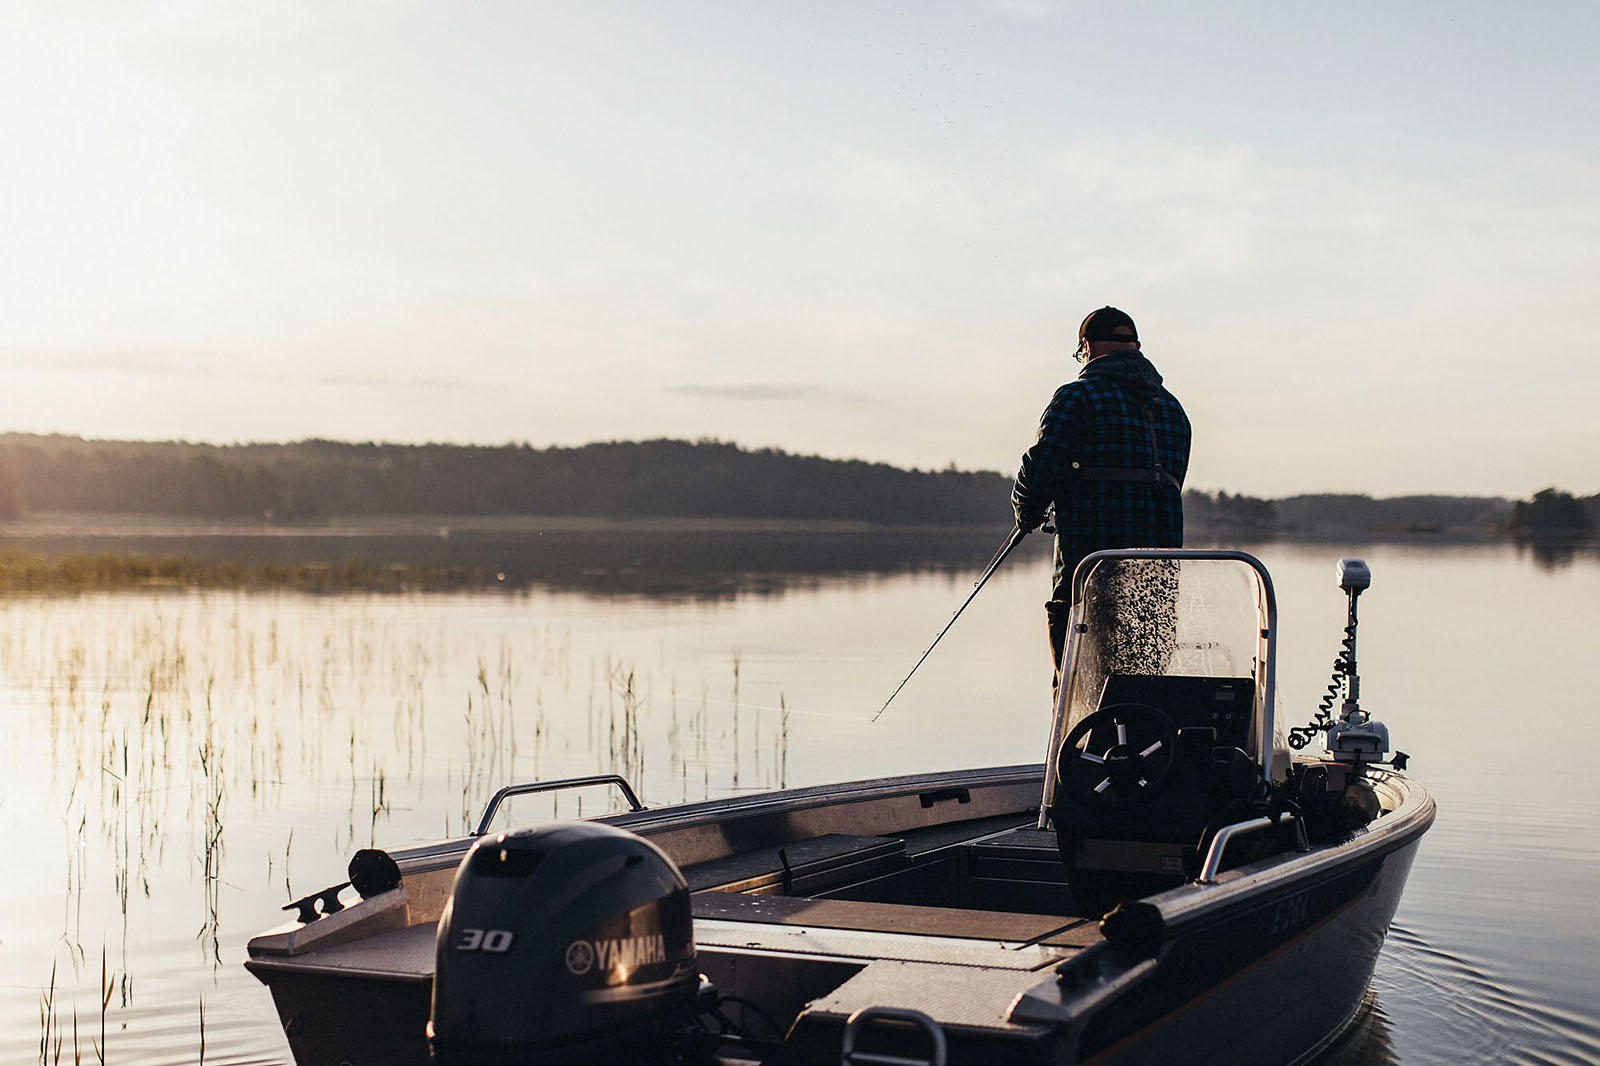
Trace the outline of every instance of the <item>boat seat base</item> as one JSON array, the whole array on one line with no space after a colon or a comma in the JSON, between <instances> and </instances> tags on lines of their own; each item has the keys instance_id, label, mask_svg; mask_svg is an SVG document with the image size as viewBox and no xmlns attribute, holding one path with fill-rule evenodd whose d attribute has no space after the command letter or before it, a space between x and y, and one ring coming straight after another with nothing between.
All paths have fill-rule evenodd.
<instances>
[{"instance_id":1,"label":"boat seat base","mask_svg":"<svg viewBox=\"0 0 1600 1066\"><path fill-rule=\"evenodd\" d=\"M747 893L776 893L801 896L817 894L844 884L879 875L909 864L905 842L898 838L841 834L827 834L779 847L766 847L686 867L682 870L692 892Z\"/></svg>"}]
</instances>

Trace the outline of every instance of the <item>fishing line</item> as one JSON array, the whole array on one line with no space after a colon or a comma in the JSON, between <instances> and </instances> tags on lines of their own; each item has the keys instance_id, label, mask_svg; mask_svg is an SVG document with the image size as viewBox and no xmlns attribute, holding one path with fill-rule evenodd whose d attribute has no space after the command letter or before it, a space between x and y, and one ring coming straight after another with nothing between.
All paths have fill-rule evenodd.
<instances>
[{"instance_id":1,"label":"fishing line","mask_svg":"<svg viewBox=\"0 0 1600 1066\"><path fill-rule=\"evenodd\" d=\"M870 720L874 724L887 709L889 705L905 686L971 602L975 599L980 590L1005 559L1027 534L1028 530L1018 527L1013 529L975 584L972 591L957 609L910 671Z\"/></svg>"},{"instance_id":2,"label":"fishing line","mask_svg":"<svg viewBox=\"0 0 1600 1066\"><path fill-rule=\"evenodd\" d=\"M811 710L801 710L794 707L778 707L720 700L701 699L696 703L721 707L735 707L740 710L747 710L771 713L841 720L855 720L857 715ZM684 704L680 700L679 707L680 715L684 709Z\"/></svg>"}]
</instances>

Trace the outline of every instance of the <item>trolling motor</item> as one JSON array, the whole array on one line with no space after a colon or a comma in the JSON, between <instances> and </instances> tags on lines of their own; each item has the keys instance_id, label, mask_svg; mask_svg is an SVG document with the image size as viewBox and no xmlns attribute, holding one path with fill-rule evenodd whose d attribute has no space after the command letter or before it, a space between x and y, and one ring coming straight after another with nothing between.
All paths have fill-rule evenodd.
<instances>
[{"instance_id":1,"label":"trolling motor","mask_svg":"<svg viewBox=\"0 0 1600 1066\"><path fill-rule=\"evenodd\" d=\"M1356 660L1357 597L1371 585L1371 571L1362 559L1339 559L1338 567L1339 585L1348 597L1347 623L1330 682L1311 723L1289 730L1288 743L1297 750L1306 747L1317 734L1325 734L1326 762L1293 763L1289 777L1279 787L1279 794L1300 809L1309 838L1314 843L1338 843L1382 813L1381 797L1363 772L1365 766L1382 762L1390 747L1389 729L1360 708L1360 684ZM1407 755L1397 750L1389 764L1404 771ZM1333 704L1343 694L1338 717L1333 717Z\"/></svg>"},{"instance_id":2,"label":"trolling motor","mask_svg":"<svg viewBox=\"0 0 1600 1066\"><path fill-rule=\"evenodd\" d=\"M1360 683L1356 654L1358 597L1371 586L1371 571L1363 559L1339 559L1338 574L1340 587L1347 594L1347 623L1340 653L1335 659L1331 681L1312 722L1290 730L1289 744L1296 749L1304 748L1317 733L1326 733L1325 750L1336 761L1349 763L1357 769L1362 763L1379 762L1390 749L1388 728L1362 710L1359 704ZM1344 697L1337 720L1332 717L1332 705L1342 692Z\"/></svg>"},{"instance_id":3,"label":"trolling motor","mask_svg":"<svg viewBox=\"0 0 1600 1066\"><path fill-rule=\"evenodd\" d=\"M1347 644L1345 652L1336 663L1335 679L1339 678L1341 665L1346 697L1342 703L1340 717L1329 725L1325 745L1330 755L1337 760L1356 763L1380 760L1389 750L1389 734L1386 726L1360 709L1359 702L1360 683L1356 658L1357 604L1360 593L1371 586L1371 573L1365 561L1357 559L1340 559L1338 566L1340 586L1348 596Z\"/></svg>"}]
</instances>

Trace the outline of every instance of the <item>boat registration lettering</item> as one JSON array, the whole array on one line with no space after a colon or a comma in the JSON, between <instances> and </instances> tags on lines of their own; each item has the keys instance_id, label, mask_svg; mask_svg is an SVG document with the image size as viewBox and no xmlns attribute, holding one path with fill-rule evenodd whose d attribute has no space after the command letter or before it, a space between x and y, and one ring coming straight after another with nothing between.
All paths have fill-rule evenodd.
<instances>
[{"instance_id":1,"label":"boat registration lettering","mask_svg":"<svg viewBox=\"0 0 1600 1066\"><path fill-rule=\"evenodd\" d=\"M1271 935L1276 936L1289 932L1305 922L1309 905L1309 892L1303 892L1280 901L1276 906L1271 925Z\"/></svg>"},{"instance_id":2,"label":"boat registration lettering","mask_svg":"<svg viewBox=\"0 0 1600 1066\"><path fill-rule=\"evenodd\" d=\"M499 954L509 951L514 940L514 935L510 930L496 929L463 928L456 944L456 950L466 952L482 951L488 953Z\"/></svg>"}]
</instances>

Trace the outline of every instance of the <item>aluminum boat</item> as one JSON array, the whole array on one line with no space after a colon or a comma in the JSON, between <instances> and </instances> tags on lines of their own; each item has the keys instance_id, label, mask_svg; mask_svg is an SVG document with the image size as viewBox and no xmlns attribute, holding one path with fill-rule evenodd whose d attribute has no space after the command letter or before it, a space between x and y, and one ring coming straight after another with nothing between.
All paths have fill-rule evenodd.
<instances>
[{"instance_id":1,"label":"aluminum boat","mask_svg":"<svg viewBox=\"0 0 1600 1066\"><path fill-rule=\"evenodd\" d=\"M354 856L349 880L295 902L297 918L250 941L247 966L270 990L299 1066L448 1063L788 1064L1300 1064L1330 1047L1356 1017L1434 803L1390 749L1387 729L1361 711L1355 654L1356 600L1371 578L1358 560L1340 561L1350 618L1327 700L1306 725L1286 730L1275 711L1277 612L1271 579L1259 560L1236 551L1124 550L1090 555L1074 575L1069 629L1043 763L851 782L647 809L615 775L511 785L492 798L472 836ZM581 821L491 833L507 797L598 784L618 789L629 810Z\"/></svg>"}]
</instances>

